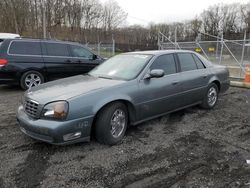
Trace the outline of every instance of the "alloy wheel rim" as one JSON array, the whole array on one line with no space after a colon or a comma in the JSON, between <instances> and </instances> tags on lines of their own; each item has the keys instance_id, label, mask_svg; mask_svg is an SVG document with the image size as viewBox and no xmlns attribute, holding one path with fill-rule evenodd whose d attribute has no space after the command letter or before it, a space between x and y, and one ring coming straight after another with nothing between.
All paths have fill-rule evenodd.
<instances>
[{"instance_id":1,"label":"alloy wheel rim","mask_svg":"<svg viewBox=\"0 0 250 188\"><path fill-rule=\"evenodd\" d=\"M111 120L111 133L114 138L118 138L123 132L125 128L126 123L126 119L125 112L123 110L119 109L117 109L113 114Z\"/></svg>"},{"instance_id":2,"label":"alloy wheel rim","mask_svg":"<svg viewBox=\"0 0 250 188\"><path fill-rule=\"evenodd\" d=\"M41 84L41 80L40 76L39 76L36 74L35 74L31 73L33 74L28 74L25 79L25 85L29 88L40 85Z\"/></svg>"},{"instance_id":3,"label":"alloy wheel rim","mask_svg":"<svg viewBox=\"0 0 250 188\"><path fill-rule=\"evenodd\" d=\"M208 102L209 106L214 106L217 100L217 90L213 87L211 87L208 92Z\"/></svg>"}]
</instances>

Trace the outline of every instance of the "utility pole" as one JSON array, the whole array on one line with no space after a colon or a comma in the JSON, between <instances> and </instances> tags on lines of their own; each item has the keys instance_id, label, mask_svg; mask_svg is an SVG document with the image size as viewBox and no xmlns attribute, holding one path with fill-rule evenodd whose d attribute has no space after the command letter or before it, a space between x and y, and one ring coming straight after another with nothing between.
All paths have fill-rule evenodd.
<instances>
[{"instance_id":1,"label":"utility pole","mask_svg":"<svg viewBox=\"0 0 250 188\"><path fill-rule=\"evenodd\" d=\"M45 0L43 0L43 38L46 39L47 38L46 35L46 16L45 12L46 10L45 4Z\"/></svg>"}]
</instances>

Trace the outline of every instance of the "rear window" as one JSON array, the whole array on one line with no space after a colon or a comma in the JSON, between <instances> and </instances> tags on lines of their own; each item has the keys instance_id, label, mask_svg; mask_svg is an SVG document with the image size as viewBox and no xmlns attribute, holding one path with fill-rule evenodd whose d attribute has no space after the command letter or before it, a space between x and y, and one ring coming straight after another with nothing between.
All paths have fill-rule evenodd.
<instances>
[{"instance_id":1,"label":"rear window","mask_svg":"<svg viewBox=\"0 0 250 188\"><path fill-rule=\"evenodd\" d=\"M68 48L68 45L67 44L57 43L45 43L46 45L47 51L47 55L50 56L70 56Z\"/></svg>"},{"instance_id":2,"label":"rear window","mask_svg":"<svg viewBox=\"0 0 250 188\"><path fill-rule=\"evenodd\" d=\"M41 49L40 42L31 42L17 41L13 41L11 44L9 51L10 54L21 55L40 55L42 54Z\"/></svg>"}]
</instances>

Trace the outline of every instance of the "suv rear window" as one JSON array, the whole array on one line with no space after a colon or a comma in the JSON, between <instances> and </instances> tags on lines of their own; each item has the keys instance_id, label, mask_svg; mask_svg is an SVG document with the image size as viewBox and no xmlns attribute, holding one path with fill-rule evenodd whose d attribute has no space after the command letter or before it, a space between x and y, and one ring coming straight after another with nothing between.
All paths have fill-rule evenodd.
<instances>
[{"instance_id":1,"label":"suv rear window","mask_svg":"<svg viewBox=\"0 0 250 188\"><path fill-rule=\"evenodd\" d=\"M68 51L68 46L67 44L57 43L51 43L47 42L49 43L46 42L47 54L49 56L70 56L69 49Z\"/></svg>"},{"instance_id":2,"label":"suv rear window","mask_svg":"<svg viewBox=\"0 0 250 188\"><path fill-rule=\"evenodd\" d=\"M40 42L33 42L17 41L13 41L11 44L9 51L10 54L21 55L40 55L42 54L41 49L41 47Z\"/></svg>"}]
</instances>

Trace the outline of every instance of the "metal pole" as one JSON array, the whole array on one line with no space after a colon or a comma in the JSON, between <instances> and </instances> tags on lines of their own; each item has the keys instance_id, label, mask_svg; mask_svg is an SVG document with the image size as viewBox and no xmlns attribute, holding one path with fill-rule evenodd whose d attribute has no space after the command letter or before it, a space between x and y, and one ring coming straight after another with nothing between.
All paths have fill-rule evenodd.
<instances>
[{"instance_id":1,"label":"metal pole","mask_svg":"<svg viewBox=\"0 0 250 188\"><path fill-rule=\"evenodd\" d=\"M177 48L177 26L175 29L175 51Z\"/></svg>"},{"instance_id":2,"label":"metal pole","mask_svg":"<svg viewBox=\"0 0 250 188\"><path fill-rule=\"evenodd\" d=\"M112 54L114 57L115 53L115 41L113 33L112 35Z\"/></svg>"},{"instance_id":3,"label":"metal pole","mask_svg":"<svg viewBox=\"0 0 250 188\"><path fill-rule=\"evenodd\" d=\"M161 50L160 41L160 33L158 31L158 50Z\"/></svg>"},{"instance_id":4,"label":"metal pole","mask_svg":"<svg viewBox=\"0 0 250 188\"><path fill-rule=\"evenodd\" d=\"M222 60L223 51L224 45L223 34L222 32L221 43L221 48L220 59L219 64L221 64Z\"/></svg>"},{"instance_id":5,"label":"metal pole","mask_svg":"<svg viewBox=\"0 0 250 188\"><path fill-rule=\"evenodd\" d=\"M218 36L216 44L216 59L218 59L218 55L219 41L219 36Z\"/></svg>"},{"instance_id":6,"label":"metal pole","mask_svg":"<svg viewBox=\"0 0 250 188\"><path fill-rule=\"evenodd\" d=\"M43 0L43 38L46 39L46 20L45 9L46 11L45 6L45 0Z\"/></svg>"},{"instance_id":7,"label":"metal pole","mask_svg":"<svg viewBox=\"0 0 250 188\"><path fill-rule=\"evenodd\" d=\"M98 56L100 56L100 50L101 42L99 42L98 45Z\"/></svg>"},{"instance_id":8,"label":"metal pole","mask_svg":"<svg viewBox=\"0 0 250 188\"><path fill-rule=\"evenodd\" d=\"M245 48L246 40L246 30L244 34L244 39L243 43L242 50L241 63L240 61L241 67L243 67L244 61ZM240 76L238 77L242 77L242 68L240 71Z\"/></svg>"}]
</instances>

